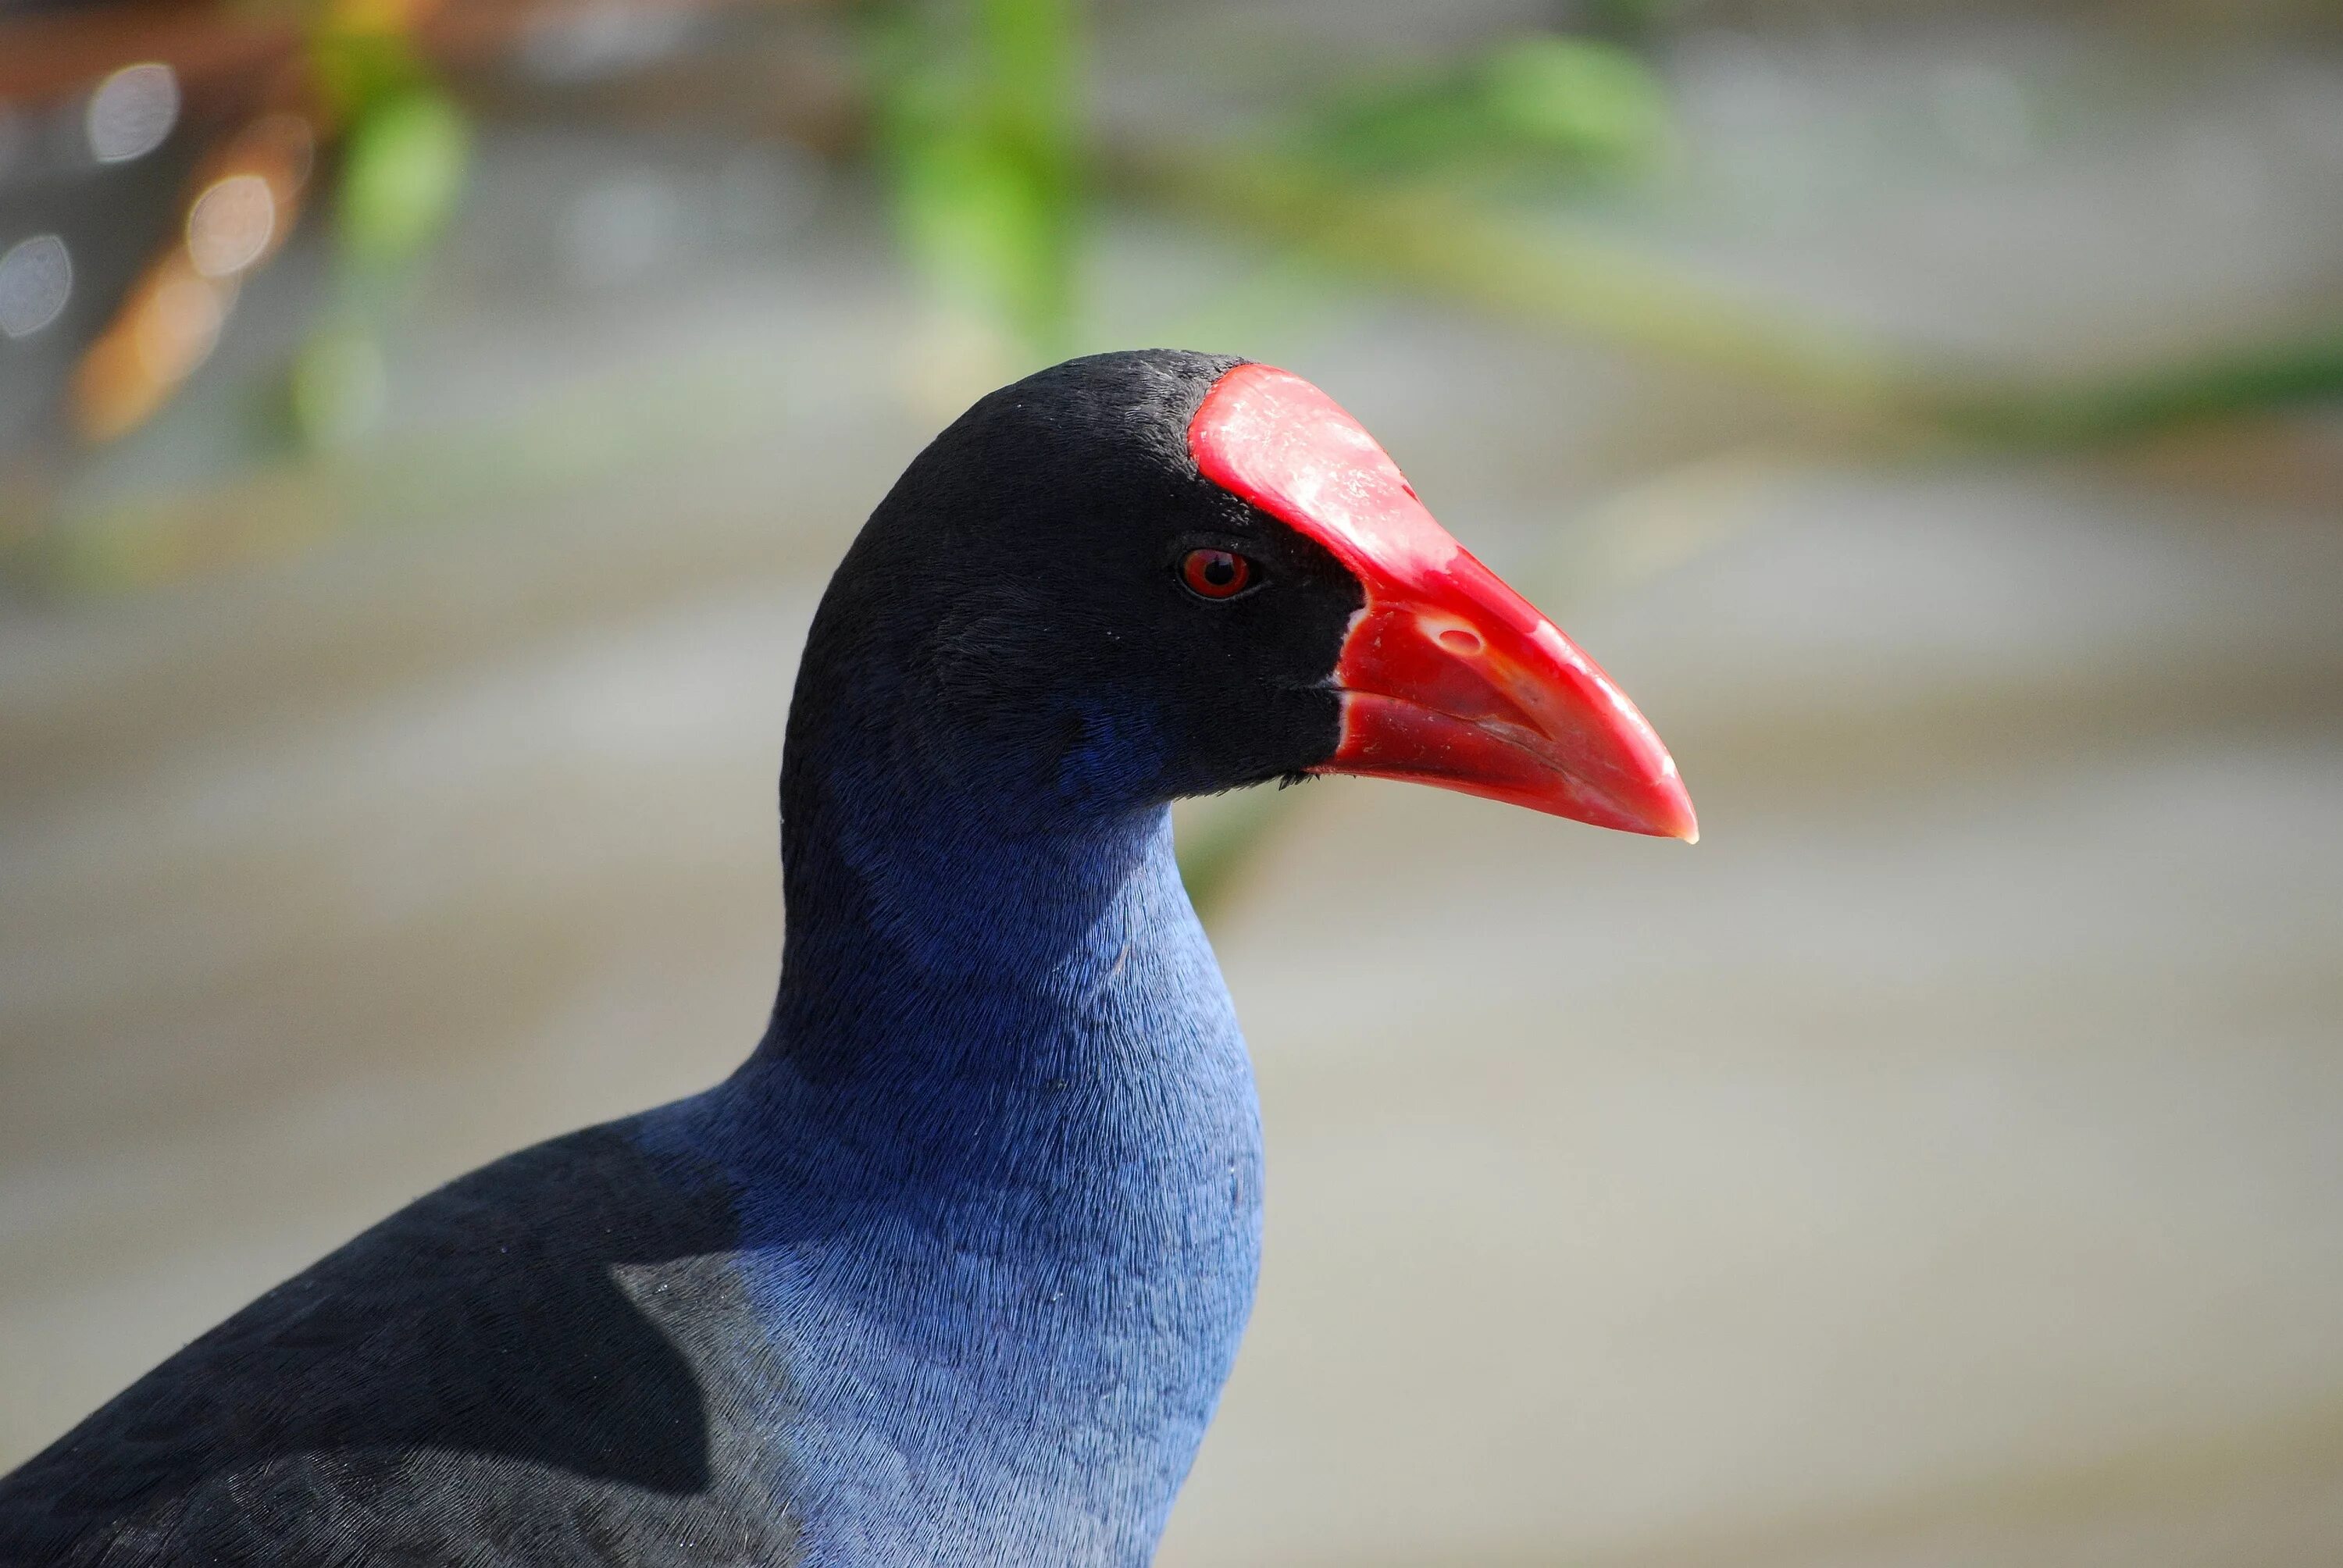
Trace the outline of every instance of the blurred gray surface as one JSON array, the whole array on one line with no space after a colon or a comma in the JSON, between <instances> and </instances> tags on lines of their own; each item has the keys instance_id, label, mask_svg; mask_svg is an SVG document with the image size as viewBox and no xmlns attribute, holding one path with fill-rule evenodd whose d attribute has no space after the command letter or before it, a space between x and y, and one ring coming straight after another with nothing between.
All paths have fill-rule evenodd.
<instances>
[{"instance_id":1,"label":"blurred gray surface","mask_svg":"<svg viewBox=\"0 0 2343 1568\"><path fill-rule=\"evenodd\" d=\"M1099 301L1107 336L1242 348L1314 377L1376 429L1452 528L1557 613L1668 737L1702 809L1698 848L1625 839L1426 790L1343 780L1292 791L1212 921L1257 1055L1270 1138L1270 1251L1256 1326L1164 1551L1165 1564L2328 1565L2343 1547L2343 549L2334 421L2268 425L2105 461L1818 458L1810 417L1761 393L1323 286L1237 246L1118 217L1103 238ZM0 1466L24 1456L187 1337L426 1187L526 1141L695 1089L729 1068L761 1026L780 934L772 782L795 649L822 578L861 514L967 387L931 359L867 212L685 145L579 147L531 136L488 143L479 196L398 343L386 454L227 485L203 457L234 400L193 398L75 497L340 525L315 548L141 594L9 613L0 655ZM2237 206L2164 150L2198 116L2313 196L2333 163L2295 106L2318 61L2263 59L2207 76L2166 144L2077 137L2027 179L1943 176L1885 212L1857 181L1774 228L1661 236L1729 275L1943 343L2071 356L2152 317L2175 339L2333 285L2332 204ZM1963 53L1786 66L1712 37L1711 72L1802 71L1792 93L1701 98L1696 119L1767 169L1795 167L1835 134L1820 99L1863 84L1891 108L1943 75L1991 101ZM771 230L681 226L685 289L574 266L577 236L642 206L770 177ZM244 307L265 342L272 287L305 287L296 256Z\"/></svg>"},{"instance_id":2,"label":"blurred gray surface","mask_svg":"<svg viewBox=\"0 0 2343 1568\"><path fill-rule=\"evenodd\" d=\"M1353 782L1314 784L1232 894L1217 935L1259 1057L1272 1152L1270 1260L1257 1325L1167 1550L1165 1562L2322 1562L2343 1535L2343 548L2328 519L2269 507L2190 507L2089 468L1776 474L1738 490L1730 541L1574 623L1671 738L1704 812L1697 849L1608 836L1433 792ZM0 1460L23 1454L182 1339L410 1194L513 1143L708 1082L754 1038L779 938L770 784L790 664L822 562L730 569L630 602L644 560L756 526L747 504L676 518L661 539L539 525L339 546L282 568L11 627L4 636L11 737L59 761L12 791L5 823L0 1247Z\"/></svg>"}]
</instances>

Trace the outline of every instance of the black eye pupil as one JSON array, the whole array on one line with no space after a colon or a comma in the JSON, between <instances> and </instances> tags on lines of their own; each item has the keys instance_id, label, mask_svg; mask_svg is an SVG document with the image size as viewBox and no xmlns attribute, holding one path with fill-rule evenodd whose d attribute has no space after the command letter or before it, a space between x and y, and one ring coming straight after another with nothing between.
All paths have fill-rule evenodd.
<instances>
[{"instance_id":1,"label":"black eye pupil","mask_svg":"<svg viewBox=\"0 0 2343 1568\"><path fill-rule=\"evenodd\" d=\"M1225 586L1234 580L1236 570L1232 558L1223 556L1218 556L1209 560L1203 569L1203 575L1208 582L1215 586Z\"/></svg>"}]
</instances>

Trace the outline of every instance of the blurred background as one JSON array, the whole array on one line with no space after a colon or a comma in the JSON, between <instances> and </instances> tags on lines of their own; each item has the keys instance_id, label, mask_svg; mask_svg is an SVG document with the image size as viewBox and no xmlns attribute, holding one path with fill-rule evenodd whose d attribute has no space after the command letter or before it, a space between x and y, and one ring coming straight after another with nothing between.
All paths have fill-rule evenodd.
<instances>
[{"instance_id":1,"label":"blurred background","mask_svg":"<svg viewBox=\"0 0 2343 1568\"><path fill-rule=\"evenodd\" d=\"M1162 1553L1167 1566L2331 1564L2343 1558L2343 7L2303 0L16 0L0 9L0 1467L21 1460L186 1338L418 1191L521 1142L704 1086L743 1056L763 1022L780 932L772 784L796 648L831 563L903 462L973 395L1068 352L1156 343L1244 353L1310 376L1376 430L1451 528L1554 612L1637 697L1683 762L1706 829L1698 849L1595 833L1443 793L1348 780L1218 803L1185 817L1182 853L1256 1047L1271 1150L1269 1261L1253 1332Z\"/></svg>"}]
</instances>

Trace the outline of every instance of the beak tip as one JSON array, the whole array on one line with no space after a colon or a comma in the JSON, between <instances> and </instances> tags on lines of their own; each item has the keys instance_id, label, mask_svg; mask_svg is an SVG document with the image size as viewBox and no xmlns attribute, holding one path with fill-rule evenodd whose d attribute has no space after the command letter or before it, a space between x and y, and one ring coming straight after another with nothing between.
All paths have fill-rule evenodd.
<instances>
[{"instance_id":1,"label":"beak tip","mask_svg":"<svg viewBox=\"0 0 2343 1568\"><path fill-rule=\"evenodd\" d=\"M1643 830L1654 836L1673 838L1690 845L1699 843L1700 830L1694 806L1673 759L1663 752L1661 765L1648 779L1645 789L1639 792Z\"/></svg>"}]
</instances>

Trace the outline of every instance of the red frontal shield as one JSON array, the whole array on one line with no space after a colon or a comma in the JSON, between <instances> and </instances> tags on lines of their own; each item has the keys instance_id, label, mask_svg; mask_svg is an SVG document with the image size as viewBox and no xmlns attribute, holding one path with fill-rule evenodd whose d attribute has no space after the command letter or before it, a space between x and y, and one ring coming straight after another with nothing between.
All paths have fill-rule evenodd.
<instances>
[{"instance_id":1,"label":"red frontal shield","mask_svg":"<svg viewBox=\"0 0 2343 1568\"><path fill-rule=\"evenodd\" d=\"M1366 598L1347 635L1333 678L1343 697L1339 749L1319 770L1420 780L1622 830L1697 840L1694 810L1671 756L1633 702L1550 620L1467 552L1431 516L1389 457L1353 418L1314 386L1282 370L1249 363L1229 372L1211 389L1190 427L1190 446L1202 475L1322 544L1360 579Z\"/></svg>"}]
</instances>

